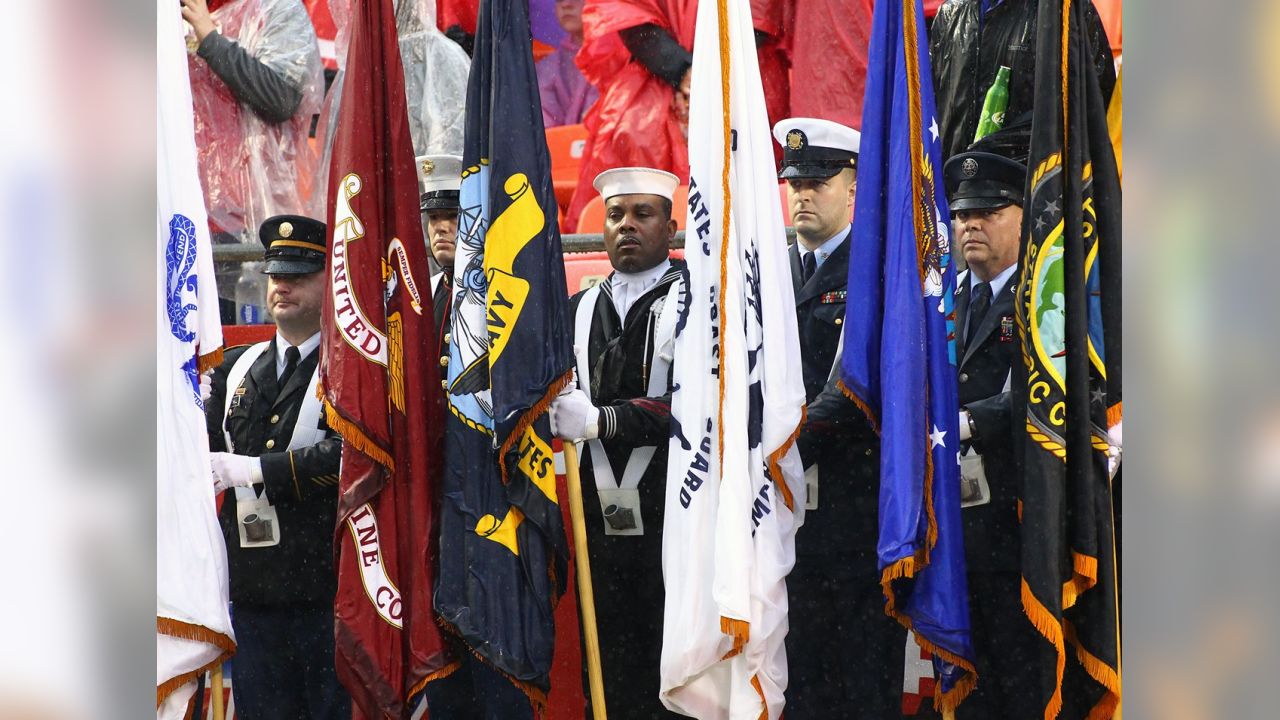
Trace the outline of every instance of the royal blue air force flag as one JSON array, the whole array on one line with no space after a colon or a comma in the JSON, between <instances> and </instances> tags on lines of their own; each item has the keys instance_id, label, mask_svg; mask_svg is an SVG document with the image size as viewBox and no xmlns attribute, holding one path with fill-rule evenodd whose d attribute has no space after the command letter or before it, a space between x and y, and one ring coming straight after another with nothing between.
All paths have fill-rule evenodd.
<instances>
[{"instance_id":1,"label":"royal blue air force flag","mask_svg":"<svg viewBox=\"0 0 1280 720\"><path fill-rule=\"evenodd\" d=\"M228 578L224 541L217 519L199 374L220 361L222 341L219 311L205 207L197 172L191 94L179 6L162 0L158 3L157 122L158 337L157 403L157 714L163 718L181 717L194 691L196 677L231 654L235 646L228 609Z\"/></svg>"},{"instance_id":2,"label":"royal blue air force flag","mask_svg":"<svg viewBox=\"0 0 1280 720\"><path fill-rule=\"evenodd\" d=\"M877 2L873 17L852 236L848 307L858 309L846 317L841 387L865 410L881 435L881 477L878 554L888 612L914 631L920 645L934 654L942 688L936 700L941 708L954 708L974 686L958 482L959 439L955 357L950 338L954 319L951 303L956 278L950 255L949 213L938 174L942 167L921 2Z\"/></svg>"},{"instance_id":3,"label":"royal blue air force flag","mask_svg":"<svg viewBox=\"0 0 1280 720\"><path fill-rule=\"evenodd\" d=\"M438 614L476 652L524 690L538 704L545 702L554 643L554 605L565 589L568 551L556 490L547 406L570 379L573 361L564 272L552 182L531 49L527 3L522 0L482 0L469 85L457 255L455 259L450 356L447 377L449 409L438 587L434 598Z\"/></svg>"},{"instance_id":4,"label":"royal blue air force flag","mask_svg":"<svg viewBox=\"0 0 1280 720\"><path fill-rule=\"evenodd\" d=\"M753 40L749 4L723 0L699 3L692 73L688 264L689 277L681 302L674 353L673 434L670 444L663 535L663 569L666 589L660 691L665 707L697 718L779 718L788 678L784 643L788 610L785 578L794 563L794 539L805 506L803 471L794 442L802 420L805 400L793 293L783 223L777 197L773 149Z\"/></svg>"}]
</instances>

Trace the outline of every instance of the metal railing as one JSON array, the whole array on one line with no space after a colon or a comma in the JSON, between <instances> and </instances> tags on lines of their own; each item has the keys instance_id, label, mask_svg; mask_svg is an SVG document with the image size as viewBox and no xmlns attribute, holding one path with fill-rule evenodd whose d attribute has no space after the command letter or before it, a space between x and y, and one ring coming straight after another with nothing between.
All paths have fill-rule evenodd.
<instances>
[{"instance_id":1,"label":"metal railing","mask_svg":"<svg viewBox=\"0 0 1280 720\"><path fill-rule=\"evenodd\" d=\"M220 262L250 262L263 260L264 249L260 244L242 243L213 245L213 260ZM596 233L570 234L561 236L562 250L566 253L576 253L599 252L604 250L602 234ZM684 247L685 231L678 231L672 244L672 249L680 249ZM787 243L792 244L795 238L794 227L786 227Z\"/></svg>"}]
</instances>

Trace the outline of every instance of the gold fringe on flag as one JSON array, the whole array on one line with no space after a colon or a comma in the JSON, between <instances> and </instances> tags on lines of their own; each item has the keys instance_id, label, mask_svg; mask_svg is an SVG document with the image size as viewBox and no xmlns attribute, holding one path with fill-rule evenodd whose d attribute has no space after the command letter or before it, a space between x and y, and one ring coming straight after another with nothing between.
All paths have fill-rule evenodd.
<instances>
[{"instance_id":1,"label":"gold fringe on flag","mask_svg":"<svg viewBox=\"0 0 1280 720\"><path fill-rule=\"evenodd\" d=\"M1062 706L1062 684L1065 668L1065 650L1062 626L1049 610L1036 598L1025 578L1021 582L1021 598L1024 612L1037 631L1054 646L1057 655L1055 672L1056 676L1054 691L1044 712L1045 720L1052 720L1058 716Z\"/></svg>"},{"instance_id":2,"label":"gold fringe on flag","mask_svg":"<svg viewBox=\"0 0 1280 720\"><path fill-rule=\"evenodd\" d=\"M362 453L394 473L394 462L389 453L371 440L358 426L341 415L327 397L324 401L326 421L329 427L340 435L345 443L350 444Z\"/></svg>"},{"instance_id":3,"label":"gold fringe on flag","mask_svg":"<svg viewBox=\"0 0 1280 720\"><path fill-rule=\"evenodd\" d=\"M792 433L781 445L768 456L768 469L775 486L778 490L784 504L793 513L795 509L794 497L784 478L779 464L781 459L787 454L795 443L807 419L807 407L802 407L802 412L800 420Z\"/></svg>"},{"instance_id":4,"label":"gold fringe on flag","mask_svg":"<svg viewBox=\"0 0 1280 720\"><path fill-rule=\"evenodd\" d=\"M525 430L544 413L548 410L551 403L573 380L573 370L571 369L552 383L543 397L526 412L503 443L498 454L501 478L504 485L508 484L508 469L506 463L506 456L511 447L522 437Z\"/></svg>"},{"instance_id":5,"label":"gold fringe on flag","mask_svg":"<svg viewBox=\"0 0 1280 720\"><path fill-rule=\"evenodd\" d=\"M202 374L211 369L221 365L224 358L224 349L220 346L211 352L199 355L197 362L197 374Z\"/></svg>"},{"instance_id":6,"label":"gold fringe on flag","mask_svg":"<svg viewBox=\"0 0 1280 720\"><path fill-rule=\"evenodd\" d=\"M208 643L223 651L214 660L198 668L171 678L157 686L157 709L161 706L167 697L175 690L222 663L234 655L236 648L235 642L225 634L217 632L203 626L164 617L157 617L157 632L175 638Z\"/></svg>"},{"instance_id":7,"label":"gold fringe on flag","mask_svg":"<svg viewBox=\"0 0 1280 720\"><path fill-rule=\"evenodd\" d=\"M722 633L731 637L733 642L732 648L720 659L724 660L731 658L741 653L750 639L750 625L748 621L720 616L720 629Z\"/></svg>"}]
</instances>

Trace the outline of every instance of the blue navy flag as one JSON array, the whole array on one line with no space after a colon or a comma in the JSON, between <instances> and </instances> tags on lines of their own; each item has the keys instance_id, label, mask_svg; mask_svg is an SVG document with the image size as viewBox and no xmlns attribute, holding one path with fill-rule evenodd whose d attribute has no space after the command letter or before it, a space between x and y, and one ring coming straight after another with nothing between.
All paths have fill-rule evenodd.
<instances>
[{"instance_id":1,"label":"blue navy flag","mask_svg":"<svg viewBox=\"0 0 1280 720\"><path fill-rule=\"evenodd\" d=\"M441 525L440 572L435 597L436 612L480 657L511 679L539 705L545 703L554 646L554 606L566 587L568 549L556 489L547 406L571 378L572 348L560 237L531 44L526 0L482 0L468 92L458 244L454 272L450 352L446 384L449 409Z\"/></svg>"},{"instance_id":2,"label":"blue navy flag","mask_svg":"<svg viewBox=\"0 0 1280 720\"><path fill-rule=\"evenodd\" d=\"M940 147L920 0L876 3L870 45L856 196L850 262L841 387L867 414L882 436L878 556L888 613L913 630L920 645L933 654L942 690L934 699L941 709L954 708L975 685L960 512L958 408L955 359L952 343L954 270L951 260L949 216L940 177Z\"/></svg>"}]
</instances>

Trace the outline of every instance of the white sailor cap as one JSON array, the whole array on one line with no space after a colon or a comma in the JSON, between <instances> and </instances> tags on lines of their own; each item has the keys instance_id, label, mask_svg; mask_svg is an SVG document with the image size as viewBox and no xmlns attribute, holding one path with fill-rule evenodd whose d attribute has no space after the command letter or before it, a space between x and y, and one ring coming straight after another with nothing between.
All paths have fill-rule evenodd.
<instances>
[{"instance_id":1,"label":"white sailor cap","mask_svg":"<svg viewBox=\"0 0 1280 720\"><path fill-rule=\"evenodd\" d=\"M649 194L663 197L672 201L676 189L679 184L679 178L674 174L657 169L642 167L623 167L607 170L596 176L593 185L605 201L617 195L634 194Z\"/></svg>"},{"instance_id":2,"label":"white sailor cap","mask_svg":"<svg viewBox=\"0 0 1280 720\"><path fill-rule=\"evenodd\" d=\"M829 178L846 168L855 167L860 144L860 133L852 128L829 120L797 117L782 120L773 127L773 136L783 149L782 169L778 178Z\"/></svg>"},{"instance_id":3,"label":"white sailor cap","mask_svg":"<svg viewBox=\"0 0 1280 720\"><path fill-rule=\"evenodd\" d=\"M455 155L419 155L415 160L420 185L421 197L420 210L424 212L430 210L459 209L459 192L461 180L462 158Z\"/></svg>"}]
</instances>

